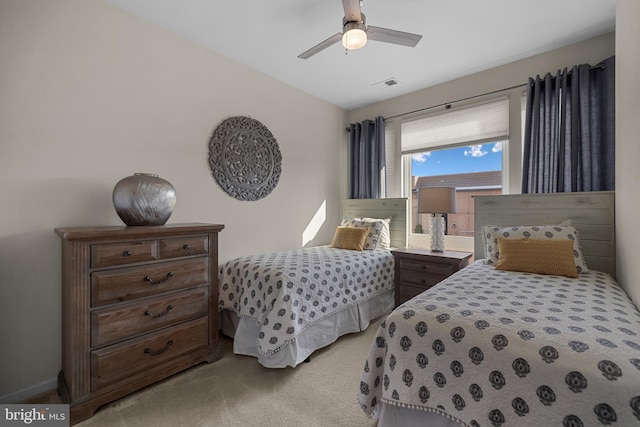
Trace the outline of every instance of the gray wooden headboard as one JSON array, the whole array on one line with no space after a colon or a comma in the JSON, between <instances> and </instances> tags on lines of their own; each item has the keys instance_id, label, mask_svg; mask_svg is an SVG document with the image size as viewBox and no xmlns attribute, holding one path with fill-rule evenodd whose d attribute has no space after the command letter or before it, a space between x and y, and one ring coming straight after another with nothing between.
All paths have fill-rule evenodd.
<instances>
[{"instance_id":1,"label":"gray wooden headboard","mask_svg":"<svg viewBox=\"0 0 640 427\"><path fill-rule=\"evenodd\" d=\"M386 199L348 199L342 201L341 218L363 217L376 218L391 218L389 226L390 232L391 247L398 248L407 246L408 238L408 227L409 203L407 198L390 198Z\"/></svg>"},{"instance_id":2,"label":"gray wooden headboard","mask_svg":"<svg viewBox=\"0 0 640 427\"><path fill-rule=\"evenodd\" d=\"M558 224L570 218L572 224L578 231L581 245L587 266L591 269L605 272L615 277L615 229L614 192L582 192L578 193L562 193L540 194L484 196L474 196L475 218L475 239L474 243L475 259L484 258L484 252L482 230L482 225L502 225L506 226L525 225L543 225Z\"/></svg>"}]
</instances>

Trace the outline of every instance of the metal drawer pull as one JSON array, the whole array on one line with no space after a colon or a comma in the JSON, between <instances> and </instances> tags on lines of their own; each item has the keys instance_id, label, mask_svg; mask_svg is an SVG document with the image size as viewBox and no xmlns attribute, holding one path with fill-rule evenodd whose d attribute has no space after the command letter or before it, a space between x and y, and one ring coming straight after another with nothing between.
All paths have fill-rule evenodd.
<instances>
[{"instance_id":1,"label":"metal drawer pull","mask_svg":"<svg viewBox=\"0 0 640 427\"><path fill-rule=\"evenodd\" d=\"M174 276L174 273L172 272L168 272L165 278L160 279L155 281L149 276L145 276L144 280L148 282L153 285L163 283L170 279L170 278Z\"/></svg>"},{"instance_id":2,"label":"metal drawer pull","mask_svg":"<svg viewBox=\"0 0 640 427\"><path fill-rule=\"evenodd\" d=\"M161 350L154 351L149 348L145 348L144 351L145 354L158 355L163 353L167 351L173 344L173 340L169 340L164 348L160 349Z\"/></svg>"},{"instance_id":3,"label":"metal drawer pull","mask_svg":"<svg viewBox=\"0 0 640 427\"><path fill-rule=\"evenodd\" d=\"M183 244L183 249L185 250L189 250L191 248L189 244L185 244L184 246Z\"/></svg>"},{"instance_id":4,"label":"metal drawer pull","mask_svg":"<svg viewBox=\"0 0 640 427\"><path fill-rule=\"evenodd\" d=\"M122 255L125 257L131 256L132 254L133 253L129 250L125 250Z\"/></svg>"},{"instance_id":5,"label":"metal drawer pull","mask_svg":"<svg viewBox=\"0 0 640 427\"><path fill-rule=\"evenodd\" d=\"M174 307L172 304L168 305L165 311L161 313L155 315L150 312L149 310L145 311L144 315L148 316L152 318L159 318L164 316L170 312Z\"/></svg>"}]
</instances>

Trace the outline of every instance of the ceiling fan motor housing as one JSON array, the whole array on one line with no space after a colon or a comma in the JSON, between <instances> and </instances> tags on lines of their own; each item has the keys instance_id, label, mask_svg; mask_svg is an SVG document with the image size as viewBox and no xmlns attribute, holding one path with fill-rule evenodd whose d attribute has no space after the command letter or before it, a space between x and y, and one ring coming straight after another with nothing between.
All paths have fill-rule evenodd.
<instances>
[{"instance_id":1,"label":"ceiling fan motor housing","mask_svg":"<svg viewBox=\"0 0 640 427\"><path fill-rule=\"evenodd\" d=\"M348 20L346 16L343 19L343 24L342 43L345 49L352 50L360 49L366 45L367 41L367 30L364 22L365 20L364 14L361 14L361 21Z\"/></svg>"},{"instance_id":2,"label":"ceiling fan motor housing","mask_svg":"<svg viewBox=\"0 0 640 427\"><path fill-rule=\"evenodd\" d=\"M366 22L366 18L364 12L359 15L361 16L361 20L359 21L351 19L346 16L343 17L342 21L343 27L343 31L346 31L351 28L347 28L348 23L349 24L356 24L357 26L356 28L360 27L361 29L365 30Z\"/></svg>"}]
</instances>

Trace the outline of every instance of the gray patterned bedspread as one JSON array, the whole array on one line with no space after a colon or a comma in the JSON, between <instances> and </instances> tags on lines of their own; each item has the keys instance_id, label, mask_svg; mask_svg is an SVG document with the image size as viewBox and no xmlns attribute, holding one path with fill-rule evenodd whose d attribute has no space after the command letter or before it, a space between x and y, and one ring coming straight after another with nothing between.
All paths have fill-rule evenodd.
<instances>
[{"instance_id":1,"label":"gray patterned bedspread","mask_svg":"<svg viewBox=\"0 0 640 427\"><path fill-rule=\"evenodd\" d=\"M640 425L640 315L624 291L606 273L592 272L576 279L496 270L477 261L450 278L395 309L379 327L362 374L359 398L360 405L367 414L373 415L380 403L437 412L468 426L560 426L573 427L602 425L633 426Z\"/></svg>"},{"instance_id":2,"label":"gray patterned bedspread","mask_svg":"<svg viewBox=\"0 0 640 427\"><path fill-rule=\"evenodd\" d=\"M257 344L258 351L268 356L294 340L308 327L340 311L365 301L393 289L393 256L389 250L353 251L322 246L243 257L228 261L221 268L221 279L219 285L219 308L235 311L239 316L254 319L260 328Z\"/></svg>"}]
</instances>

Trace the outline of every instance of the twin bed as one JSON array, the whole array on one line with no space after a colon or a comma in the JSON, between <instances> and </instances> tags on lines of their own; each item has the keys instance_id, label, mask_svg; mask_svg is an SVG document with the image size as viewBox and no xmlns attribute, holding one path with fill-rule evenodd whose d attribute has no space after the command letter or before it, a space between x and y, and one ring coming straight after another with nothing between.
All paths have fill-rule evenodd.
<instances>
[{"instance_id":1,"label":"twin bed","mask_svg":"<svg viewBox=\"0 0 640 427\"><path fill-rule=\"evenodd\" d=\"M332 343L345 334L362 331L368 327L370 321L390 312L394 306L393 283L393 257L389 248L407 246L408 199L343 200L341 208L342 221L346 224L363 218L374 219L376 224L385 221L383 236L374 236L373 242L378 246L359 251L326 246L309 248L243 257L229 261L222 266L219 286L222 332L226 335L234 338L233 347L235 353L256 357L263 366L271 368L294 367L308 359L314 351Z\"/></svg>"},{"instance_id":2,"label":"twin bed","mask_svg":"<svg viewBox=\"0 0 640 427\"><path fill-rule=\"evenodd\" d=\"M378 426L551 426L640 425L640 315L624 291L615 281L614 194L609 192L538 195L483 196L475 199L475 262L436 286L396 308L382 323L371 346L362 374L359 402L364 412L379 419ZM529 237L543 244L553 241L574 239L566 253L581 268L550 275L545 269L565 263L560 255L549 258L547 247L540 253L513 251L509 245L522 245L521 237ZM496 260L519 260L518 270L496 268ZM534 258L546 259L543 266L535 265Z\"/></svg>"}]
</instances>

